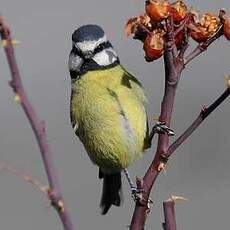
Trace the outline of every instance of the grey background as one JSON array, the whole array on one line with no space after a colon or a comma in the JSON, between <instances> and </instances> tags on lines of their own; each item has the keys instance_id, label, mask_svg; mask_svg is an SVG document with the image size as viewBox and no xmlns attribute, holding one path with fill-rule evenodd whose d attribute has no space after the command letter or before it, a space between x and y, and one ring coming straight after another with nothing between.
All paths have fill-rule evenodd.
<instances>
[{"instance_id":1,"label":"grey background","mask_svg":"<svg viewBox=\"0 0 230 230\"><path fill-rule=\"evenodd\" d=\"M92 165L81 144L75 136L70 125L69 114L70 80L67 67L68 54L71 47L71 32L80 25L93 22L101 25L114 45L124 66L142 81L149 101L147 108L150 117L159 115L164 83L164 72L162 59L150 64L144 62L141 43L126 38L124 31L124 24L129 17L142 13L144 8L144 1L131 0L127 1L118 0L114 1L105 0L93 1L19 0L2 0L0 6L1 12L6 18L13 32L14 37L22 42L16 49L17 57L25 88L40 118L45 120L47 127L48 137L53 153L58 174L66 203L70 211L76 229L127 229L133 210L134 204L130 196L126 181L124 181L124 189L125 201L121 208L112 208L107 216L101 216L98 207L101 190L101 183L97 177L98 170L96 166ZM157 184L151 196L154 201L154 205L149 216L146 229L161 229L162 215L162 201L168 199L170 194L181 195L189 199L189 202L178 202L176 210L178 229L192 230L197 229L229 229L230 200L229 196L230 190L229 111L229 99L221 105L216 113L211 115L183 146L179 148L167 167L167 175L162 174L158 179ZM224 79L229 70L229 43L222 38L211 47L208 51L199 58L192 62L184 72L180 83L176 100L172 126L178 135L188 126L198 113L201 107L213 101L224 90ZM35 141L34 136L22 110L13 100L13 94L8 85L10 76L3 49L0 51L0 162L6 162L16 168L32 175L42 183L47 184L38 148ZM55 212L50 208L44 195L19 178L6 172L0 172L0 230L25 229L39 230L44 229L63 229ZM209 1L190 0L188 3L202 10L215 10L224 6L230 13L229 0ZM132 176L142 176L153 156L152 149L145 154L144 158L130 168Z\"/></svg>"}]
</instances>

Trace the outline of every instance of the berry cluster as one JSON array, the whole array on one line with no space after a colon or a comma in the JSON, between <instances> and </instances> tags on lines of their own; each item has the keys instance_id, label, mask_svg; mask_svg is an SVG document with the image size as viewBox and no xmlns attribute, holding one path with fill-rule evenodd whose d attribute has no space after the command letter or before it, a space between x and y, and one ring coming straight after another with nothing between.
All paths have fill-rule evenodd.
<instances>
[{"instance_id":1,"label":"berry cluster","mask_svg":"<svg viewBox=\"0 0 230 230\"><path fill-rule=\"evenodd\" d=\"M190 37L194 40L199 43L205 42L209 39L221 28L223 29L223 33L228 40L230 40L230 19L227 18L225 10L221 9L218 15L209 12L204 14L199 14L198 11L188 9L188 7L183 0L177 0L171 4L166 0L146 0L145 13L137 17L130 18L126 25L126 31L127 35L133 35L135 39L141 40L143 43L143 48L145 52L145 57L147 61L152 61L161 57L164 52L165 36L167 32L165 20L170 18L173 22L175 32L178 28L183 28L177 33L175 33L174 39L177 49L180 50Z\"/></svg>"}]
</instances>

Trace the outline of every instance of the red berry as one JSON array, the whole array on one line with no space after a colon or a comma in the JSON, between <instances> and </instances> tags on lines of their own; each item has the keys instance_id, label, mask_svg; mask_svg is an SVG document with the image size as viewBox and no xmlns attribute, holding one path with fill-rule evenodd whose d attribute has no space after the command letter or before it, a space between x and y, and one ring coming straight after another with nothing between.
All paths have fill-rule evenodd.
<instances>
[{"instance_id":1,"label":"red berry","mask_svg":"<svg viewBox=\"0 0 230 230\"><path fill-rule=\"evenodd\" d=\"M196 18L197 22L194 23L187 26L191 29L191 30L190 34L193 39L198 42L204 42L208 40L217 30L219 28L220 22L219 18L215 15L211 13L206 13L200 18Z\"/></svg>"},{"instance_id":2,"label":"red berry","mask_svg":"<svg viewBox=\"0 0 230 230\"><path fill-rule=\"evenodd\" d=\"M230 41L230 20L228 19L227 18L224 22L224 29L223 27L224 31L224 35L228 41L229 39Z\"/></svg>"},{"instance_id":3,"label":"red berry","mask_svg":"<svg viewBox=\"0 0 230 230\"><path fill-rule=\"evenodd\" d=\"M143 48L145 52L146 57L148 61L152 61L157 59L161 57L164 51L164 44L163 35L163 31L161 30L162 31L157 31L152 35L148 35L144 42Z\"/></svg>"},{"instance_id":4,"label":"red berry","mask_svg":"<svg viewBox=\"0 0 230 230\"><path fill-rule=\"evenodd\" d=\"M148 16L149 16L152 21L156 22L160 22L164 19L166 19L169 15L171 11L171 7L169 3L167 1L163 0L150 0L146 2L146 12Z\"/></svg>"},{"instance_id":5,"label":"red berry","mask_svg":"<svg viewBox=\"0 0 230 230\"><path fill-rule=\"evenodd\" d=\"M177 0L176 2L172 3L172 11L173 19L175 23L180 23L186 16L188 12L188 10L186 4L182 1L184 0Z\"/></svg>"}]
</instances>

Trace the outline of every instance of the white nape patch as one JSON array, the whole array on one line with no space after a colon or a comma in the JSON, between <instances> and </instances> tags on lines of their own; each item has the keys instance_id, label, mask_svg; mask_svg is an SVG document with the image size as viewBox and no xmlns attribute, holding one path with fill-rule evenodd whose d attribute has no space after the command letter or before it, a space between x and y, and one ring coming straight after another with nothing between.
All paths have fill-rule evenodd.
<instances>
[{"instance_id":1,"label":"white nape patch","mask_svg":"<svg viewBox=\"0 0 230 230\"><path fill-rule=\"evenodd\" d=\"M68 61L69 70L78 71L79 71L83 63L83 59L77 55L76 55L72 53L69 55L69 63Z\"/></svg>"},{"instance_id":2,"label":"white nape patch","mask_svg":"<svg viewBox=\"0 0 230 230\"><path fill-rule=\"evenodd\" d=\"M107 48L96 54L93 58L93 59L98 65L102 66L106 66L112 64L116 61L117 61L118 57L116 52L115 51L112 47L108 48Z\"/></svg>"},{"instance_id":3,"label":"white nape patch","mask_svg":"<svg viewBox=\"0 0 230 230\"><path fill-rule=\"evenodd\" d=\"M74 44L76 48L80 49L83 53L89 51L93 51L96 47L102 43L107 41L106 35L104 35L104 36L96 41L95 40L89 41L78 42Z\"/></svg>"}]
</instances>

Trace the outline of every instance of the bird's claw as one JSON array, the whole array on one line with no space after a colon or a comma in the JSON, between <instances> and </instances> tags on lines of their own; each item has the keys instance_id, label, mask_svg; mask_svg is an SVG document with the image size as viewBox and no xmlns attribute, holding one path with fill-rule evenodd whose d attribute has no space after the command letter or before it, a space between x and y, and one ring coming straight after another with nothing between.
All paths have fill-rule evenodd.
<instances>
[{"instance_id":1,"label":"bird's claw","mask_svg":"<svg viewBox=\"0 0 230 230\"><path fill-rule=\"evenodd\" d=\"M175 135L174 131L167 126L165 122L157 122L155 126L154 127L156 133L161 134L166 134L170 136L174 136Z\"/></svg>"},{"instance_id":2,"label":"bird's claw","mask_svg":"<svg viewBox=\"0 0 230 230\"><path fill-rule=\"evenodd\" d=\"M143 190L141 189L135 188L137 187L132 187L131 189L132 193L132 197L135 203L140 202L140 204L143 199Z\"/></svg>"},{"instance_id":3,"label":"bird's claw","mask_svg":"<svg viewBox=\"0 0 230 230\"><path fill-rule=\"evenodd\" d=\"M135 187L132 187L132 197L135 203L141 204L142 205L146 205L146 202L149 209L150 204L154 203L153 202L152 199L149 198L147 203L146 201L143 197L143 193L144 191L143 189L139 189Z\"/></svg>"}]
</instances>

